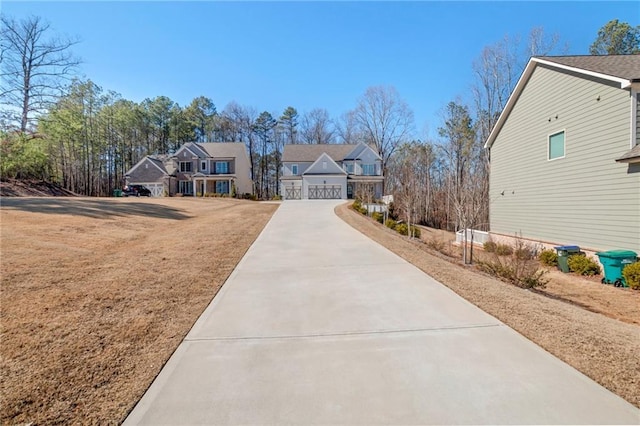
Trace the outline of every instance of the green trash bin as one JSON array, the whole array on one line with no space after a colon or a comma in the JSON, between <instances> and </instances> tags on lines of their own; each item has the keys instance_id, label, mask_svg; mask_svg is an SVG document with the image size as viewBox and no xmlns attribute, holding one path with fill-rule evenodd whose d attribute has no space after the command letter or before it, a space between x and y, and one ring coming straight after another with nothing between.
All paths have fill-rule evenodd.
<instances>
[{"instance_id":1,"label":"green trash bin","mask_svg":"<svg viewBox=\"0 0 640 426\"><path fill-rule=\"evenodd\" d=\"M622 274L623 269L629 264L634 263L637 258L637 253L629 250L610 250L612 251L597 252L596 254L599 258L600 262L603 266L604 272L604 276L602 279L602 284L613 284L617 287L627 287L627 285Z\"/></svg>"},{"instance_id":2,"label":"green trash bin","mask_svg":"<svg viewBox=\"0 0 640 426\"><path fill-rule=\"evenodd\" d=\"M565 246L561 246L553 247L556 249L558 256L558 267L562 272L566 273L570 272L568 265L568 257L572 255L580 253L580 247L573 245L567 245Z\"/></svg>"},{"instance_id":3,"label":"green trash bin","mask_svg":"<svg viewBox=\"0 0 640 426\"><path fill-rule=\"evenodd\" d=\"M114 189L113 194L114 197L122 197L122 190L120 189Z\"/></svg>"}]
</instances>

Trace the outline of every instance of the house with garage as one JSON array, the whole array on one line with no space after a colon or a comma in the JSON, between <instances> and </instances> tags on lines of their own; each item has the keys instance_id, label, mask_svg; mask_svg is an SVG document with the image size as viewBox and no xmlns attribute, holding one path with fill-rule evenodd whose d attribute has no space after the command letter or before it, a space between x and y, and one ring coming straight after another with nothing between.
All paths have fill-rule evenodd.
<instances>
[{"instance_id":1,"label":"house with garage","mask_svg":"<svg viewBox=\"0 0 640 426\"><path fill-rule=\"evenodd\" d=\"M283 166L280 181L280 192L284 199L334 199L361 198L380 199L383 194L383 181L382 160L376 150L363 143L358 144L316 144L312 145L292 144L284 146L282 157Z\"/></svg>"},{"instance_id":2,"label":"house with garage","mask_svg":"<svg viewBox=\"0 0 640 426\"><path fill-rule=\"evenodd\" d=\"M250 163L244 143L201 143L189 142L181 146L174 155L162 156L147 156L130 169L125 175L126 184L142 184L151 190L153 196L174 195L179 194L187 196L206 196L210 194L227 194L225 195L252 193L253 189L250 173Z\"/></svg>"},{"instance_id":3,"label":"house with garage","mask_svg":"<svg viewBox=\"0 0 640 426\"><path fill-rule=\"evenodd\" d=\"M490 232L498 238L518 235L531 240L554 245L577 245L588 251L623 249L640 251L640 55L612 55L608 56L567 56L531 58L485 144L490 154Z\"/></svg>"}]
</instances>

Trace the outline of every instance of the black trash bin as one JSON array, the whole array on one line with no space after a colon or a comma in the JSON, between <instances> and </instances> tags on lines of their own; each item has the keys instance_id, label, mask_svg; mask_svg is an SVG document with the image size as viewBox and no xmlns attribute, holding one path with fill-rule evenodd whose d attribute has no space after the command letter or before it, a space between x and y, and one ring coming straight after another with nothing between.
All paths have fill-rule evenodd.
<instances>
[{"instance_id":1,"label":"black trash bin","mask_svg":"<svg viewBox=\"0 0 640 426\"><path fill-rule=\"evenodd\" d=\"M553 247L556 249L558 256L558 267L562 272L567 273L569 272L568 261L568 257L572 255L580 253L580 247L573 245L567 245L565 246L561 246Z\"/></svg>"}]
</instances>

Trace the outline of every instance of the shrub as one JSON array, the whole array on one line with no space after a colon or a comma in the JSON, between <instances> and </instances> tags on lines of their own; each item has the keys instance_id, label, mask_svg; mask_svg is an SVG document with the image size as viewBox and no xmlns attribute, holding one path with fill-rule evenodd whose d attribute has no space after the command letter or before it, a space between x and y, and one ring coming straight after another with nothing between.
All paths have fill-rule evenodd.
<instances>
[{"instance_id":1,"label":"shrub","mask_svg":"<svg viewBox=\"0 0 640 426\"><path fill-rule=\"evenodd\" d=\"M387 219L385 223L385 227L386 226L391 229L395 229L397 222L395 220L391 219Z\"/></svg>"},{"instance_id":2,"label":"shrub","mask_svg":"<svg viewBox=\"0 0 640 426\"><path fill-rule=\"evenodd\" d=\"M282 200L282 196L280 195L274 195L272 198L272 200L276 201L280 201Z\"/></svg>"},{"instance_id":3,"label":"shrub","mask_svg":"<svg viewBox=\"0 0 640 426\"><path fill-rule=\"evenodd\" d=\"M373 212L371 216L372 218L373 219L382 224L384 221L384 214L380 212Z\"/></svg>"},{"instance_id":4,"label":"shrub","mask_svg":"<svg viewBox=\"0 0 640 426\"><path fill-rule=\"evenodd\" d=\"M547 266L557 266L558 262L558 258L557 254L555 250L547 249L541 251L539 255L539 259L541 263Z\"/></svg>"},{"instance_id":5,"label":"shrub","mask_svg":"<svg viewBox=\"0 0 640 426\"><path fill-rule=\"evenodd\" d=\"M640 262L635 262L624 267L622 274L626 282L627 286L635 290L640 290Z\"/></svg>"},{"instance_id":6,"label":"shrub","mask_svg":"<svg viewBox=\"0 0 640 426\"><path fill-rule=\"evenodd\" d=\"M519 287L528 289L535 288L544 288L548 281L543 276L548 272L539 269L537 260L535 262L535 248L521 240L517 239L513 247L508 245L498 244L492 258L488 260L477 262L478 268L483 271L512 283Z\"/></svg>"},{"instance_id":7,"label":"shrub","mask_svg":"<svg viewBox=\"0 0 640 426\"><path fill-rule=\"evenodd\" d=\"M590 276L600 274L600 268L599 264L590 258L585 256L581 254L576 254L568 257L567 261L568 265L570 271L577 273L581 275L585 275Z\"/></svg>"},{"instance_id":8,"label":"shrub","mask_svg":"<svg viewBox=\"0 0 640 426\"><path fill-rule=\"evenodd\" d=\"M444 241L440 240L435 237L429 239L426 243L428 247L439 252L444 252L446 245Z\"/></svg>"},{"instance_id":9,"label":"shrub","mask_svg":"<svg viewBox=\"0 0 640 426\"><path fill-rule=\"evenodd\" d=\"M513 249L510 245L504 244L496 244L495 253L500 256L509 256L513 254Z\"/></svg>"},{"instance_id":10,"label":"shrub","mask_svg":"<svg viewBox=\"0 0 640 426\"><path fill-rule=\"evenodd\" d=\"M408 235L408 228L407 224L403 223L398 223L400 224L396 224L395 229L394 227L395 231L402 235Z\"/></svg>"},{"instance_id":11,"label":"shrub","mask_svg":"<svg viewBox=\"0 0 640 426\"><path fill-rule=\"evenodd\" d=\"M484 243L483 246L484 251L490 253L494 253L496 249L497 244L495 242L491 241L488 241Z\"/></svg>"},{"instance_id":12,"label":"shrub","mask_svg":"<svg viewBox=\"0 0 640 426\"><path fill-rule=\"evenodd\" d=\"M414 238L420 238L421 236L421 232L420 228L419 228L415 226L411 226L411 232Z\"/></svg>"}]
</instances>

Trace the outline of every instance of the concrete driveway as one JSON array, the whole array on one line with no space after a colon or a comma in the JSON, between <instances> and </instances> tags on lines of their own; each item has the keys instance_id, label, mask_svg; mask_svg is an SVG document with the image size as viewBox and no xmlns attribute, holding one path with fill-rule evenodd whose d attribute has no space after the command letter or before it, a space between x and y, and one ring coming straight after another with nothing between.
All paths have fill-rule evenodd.
<instances>
[{"instance_id":1,"label":"concrete driveway","mask_svg":"<svg viewBox=\"0 0 640 426\"><path fill-rule=\"evenodd\" d=\"M339 201L292 201L283 203L124 424L577 424L640 424L640 411L463 299L410 264L346 225L332 213Z\"/></svg>"}]
</instances>

